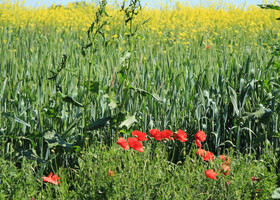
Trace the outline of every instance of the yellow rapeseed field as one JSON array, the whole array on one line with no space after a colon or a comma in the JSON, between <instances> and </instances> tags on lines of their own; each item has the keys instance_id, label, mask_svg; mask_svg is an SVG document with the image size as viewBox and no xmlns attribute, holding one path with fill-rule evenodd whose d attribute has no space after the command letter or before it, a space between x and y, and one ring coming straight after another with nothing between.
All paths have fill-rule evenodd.
<instances>
[{"instance_id":1,"label":"yellow rapeseed field","mask_svg":"<svg viewBox=\"0 0 280 200\"><path fill-rule=\"evenodd\" d=\"M207 43L212 44L215 40L224 38L229 33L238 37L246 34L246 38L256 38L260 32L267 31L275 33L279 32L279 22L274 19L280 16L280 12L269 10L263 10L256 6L250 6L247 8L224 3L217 3L209 1L209 7L201 6L192 7L187 4L176 3L172 8L162 4L160 8L152 9L145 6L141 13L136 20L144 20L150 18L149 22L143 28L145 34L151 35L157 40L169 40L176 44L179 42L188 45L191 39L196 39L200 35L207 35ZM44 29L55 28L57 32L75 30L85 32L91 24L94 19L97 5L91 4L79 6L70 3L65 6L37 7L39 8L29 7L25 7L23 3L12 3L8 1L4 1L0 6L0 28L3 29L6 27L25 27L46 30ZM106 28L106 37L118 37L118 31L121 26L123 14L115 6L108 6L108 12L111 17Z\"/></svg>"}]
</instances>

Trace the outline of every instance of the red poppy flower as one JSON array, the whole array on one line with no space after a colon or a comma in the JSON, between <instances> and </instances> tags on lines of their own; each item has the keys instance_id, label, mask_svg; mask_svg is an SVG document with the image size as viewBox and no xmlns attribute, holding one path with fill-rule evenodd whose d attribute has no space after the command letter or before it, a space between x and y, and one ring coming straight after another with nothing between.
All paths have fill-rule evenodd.
<instances>
[{"instance_id":1,"label":"red poppy flower","mask_svg":"<svg viewBox=\"0 0 280 200\"><path fill-rule=\"evenodd\" d=\"M215 172L214 173L213 169L212 169L205 171L206 176L211 179L217 180L216 176L219 174Z\"/></svg>"},{"instance_id":2,"label":"red poppy flower","mask_svg":"<svg viewBox=\"0 0 280 200\"><path fill-rule=\"evenodd\" d=\"M129 148L129 146L126 140L122 137L120 137L117 142L117 144L121 146L124 150L128 150Z\"/></svg>"},{"instance_id":3,"label":"red poppy flower","mask_svg":"<svg viewBox=\"0 0 280 200\"><path fill-rule=\"evenodd\" d=\"M108 176L115 176L114 172L110 170L108 170Z\"/></svg>"},{"instance_id":4,"label":"red poppy flower","mask_svg":"<svg viewBox=\"0 0 280 200\"><path fill-rule=\"evenodd\" d=\"M53 173L51 171L48 177L42 177L42 178L44 182L48 182L56 185L59 183L61 182L56 181L60 179L61 178L56 175L53 175Z\"/></svg>"},{"instance_id":5,"label":"red poppy flower","mask_svg":"<svg viewBox=\"0 0 280 200\"><path fill-rule=\"evenodd\" d=\"M214 160L214 156L212 152L208 151L206 151L206 153L205 157L203 157L204 162L205 161L209 161L210 159L213 160Z\"/></svg>"},{"instance_id":6,"label":"red poppy flower","mask_svg":"<svg viewBox=\"0 0 280 200\"><path fill-rule=\"evenodd\" d=\"M179 129L177 133L178 134L174 134L174 138L182 142L186 142L188 139L187 140L187 135L183 130Z\"/></svg>"},{"instance_id":7,"label":"red poppy flower","mask_svg":"<svg viewBox=\"0 0 280 200\"><path fill-rule=\"evenodd\" d=\"M210 47L209 45L206 45L206 46L207 51Z\"/></svg>"},{"instance_id":8,"label":"red poppy flower","mask_svg":"<svg viewBox=\"0 0 280 200\"><path fill-rule=\"evenodd\" d=\"M206 153L206 151L200 148L199 148L196 153L196 155L201 155L199 156L204 157Z\"/></svg>"},{"instance_id":9,"label":"red poppy flower","mask_svg":"<svg viewBox=\"0 0 280 200\"><path fill-rule=\"evenodd\" d=\"M137 138L135 138L129 137L128 140L129 146L133 148L133 149L137 151L142 152L144 151L142 144L139 142Z\"/></svg>"},{"instance_id":10,"label":"red poppy flower","mask_svg":"<svg viewBox=\"0 0 280 200\"><path fill-rule=\"evenodd\" d=\"M197 151L196 155L200 155L203 159L205 161L209 161L210 159L214 160L214 156L213 153L209 152L211 151L206 151L200 148L197 150Z\"/></svg>"},{"instance_id":11,"label":"red poppy flower","mask_svg":"<svg viewBox=\"0 0 280 200\"><path fill-rule=\"evenodd\" d=\"M200 141L203 142L205 141L206 137L205 132L201 131L198 131L195 135L195 139Z\"/></svg>"},{"instance_id":12,"label":"red poppy flower","mask_svg":"<svg viewBox=\"0 0 280 200\"><path fill-rule=\"evenodd\" d=\"M229 157L224 155L220 155L220 159L224 161L225 164L230 165L230 158Z\"/></svg>"},{"instance_id":13,"label":"red poppy flower","mask_svg":"<svg viewBox=\"0 0 280 200\"><path fill-rule=\"evenodd\" d=\"M262 190L260 189L256 189L257 192L260 192Z\"/></svg>"},{"instance_id":14,"label":"red poppy flower","mask_svg":"<svg viewBox=\"0 0 280 200\"><path fill-rule=\"evenodd\" d=\"M132 132L132 136L137 136L137 139L140 141L146 141L149 139L145 138L147 135L146 133L138 131L139 130L135 130Z\"/></svg>"},{"instance_id":15,"label":"red poppy flower","mask_svg":"<svg viewBox=\"0 0 280 200\"><path fill-rule=\"evenodd\" d=\"M230 171L230 167L227 165L223 163L222 166L222 172L225 176L229 176L228 175Z\"/></svg>"},{"instance_id":16,"label":"red poppy flower","mask_svg":"<svg viewBox=\"0 0 280 200\"><path fill-rule=\"evenodd\" d=\"M149 130L149 132L152 138L153 136L156 140L161 141L162 140L162 136L161 132L157 129L151 129L153 130Z\"/></svg>"},{"instance_id":17,"label":"red poppy flower","mask_svg":"<svg viewBox=\"0 0 280 200\"><path fill-rule=\"evenodd\" d=\"M162 140L163 139L167 139L174 140L174 139L170 137L173 135L173 132L169 130L163 130L161 133Z\"/></svg>"},{"instance_id":18,"label":"red poppy flower","mask_svg":"<svg viewBox=\"0 0 280 200\"><path fill-rule=\"evenodd\" d=\"M226 181L226 186L229 186L230 185L230 181L228 181L227 183Z\"/></svg>"},{"instance_id":19,"label":"red poppy flower","mask_svg":"<svg viewBox=\"0 0 280 200\"><path fill-rule=\"evenodd\" d=\"M253 177L255 176L250 177L252 178L252 181L259 181L261 179L257 178Z\"/></svg>"},{"instance_id":20,"label":"red poppy flower","mask_svg":"<svg viewBox=\"0 0 280 200\"><path fill-rule=\"evenodd\" d=\"M202 147L202 146L200 141L196 139L195 138L195 142L199 149L200 148Z\"/></svg>"}]
</instances>

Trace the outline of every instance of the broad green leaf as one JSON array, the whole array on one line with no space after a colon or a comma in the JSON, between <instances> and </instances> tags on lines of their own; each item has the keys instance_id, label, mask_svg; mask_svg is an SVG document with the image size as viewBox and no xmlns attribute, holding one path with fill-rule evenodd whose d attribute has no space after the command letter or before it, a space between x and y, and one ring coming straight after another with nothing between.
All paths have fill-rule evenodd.
<instances>
[{"instance_id":1,"label":"broad green leaf","mask_svg":"<svg viewBox=\"0 0 280 200\"><path fill-rule=\"evenodd\" d=\"M35 150L36 149L31 149L27 150L23 150L19 152L16 153L16 157L24 156L25 157L32 160L35 160L39 163L44 163L44 159L43 161L37 154Z\"/></svg>"},{"instance_id":2,"label":"broad green leaf","mask_svg":"<svg viewBox=\"0 0 280 200\"><path fill-rule=\"evenodd\" d=\"M105 127L107 123L110 119L111 121L111 117L103 117L105 118L101 118L89 124L87 128L85 129L88 130L93 130L104 127L104 125Z\"/></svg>"},{"instance_id":3,"label":"broad green leaf","mask_svg":"<svg viewBox=\"0 0 280 200\"><path fill-rule=\"evenodd\" d=\"M126 120L123 121L120 125L120 127L126 126L128 130L134 123L138 123L138 122L135 117L135 115L132 116L128 117L127 116Z\"/></svg>"},{"instance_id":4,"label":"broad green leaf","mask_svg":"<svg viewBox=\"0 0 280 200\"><path fill-rule=\"evenodd\" d=\"M66 96L61 99L65 102L74 104L74 105L79 107L83 107L83 105L75 100L71 97L67 96Z\"/></svg>"},{"instance_id":5,"label":"broad green leaf","mask_svg":"<svg viewBox=\"0 0 280 200\"><path fill-rule=\"evenodd\" d=\"M280 187L276 189L275 189L272 194L272 199L280 199Z\"/></svg>"},{"instance_id":6,"label":"broad green leaf","mask_svg":"<svg viewBox=\"0 0 280 200\"><path fill-rule=\"evenodd\" d=\"M259 7L263 9L269 9L280 10L280 7L275 5L269 4L258 4Z\"/></svg>"},{"instance_id":7,"label":"broad green leaf","mask_svg":"<svg viewBox=\"0 0 280 200\"><path fill-rule=\"evenodd\" d=\"M111 109L115 109L117 106L117 104L115 100L107 94L105 94L104 97L105 98L109 99L110 103L108 105Z\"/></svg>"},{"instance_id":8,"label":"broad green leaf","mask_svg":"<svg viewBox=\"0 0 280 200\"><path fill-rule=\"evenodd\" d=\"M71 97L63 94L61 93L56 93L61 96L63 101L69 103L73 104L74 105L79 107L83 107L83 105L75 100Z\"/></svg>"},{"instance_id":9,"label":"broad green leaf","mask_svg":"<svg viewBox=\"0 0 280 200\"><path fill-rule=\"evenodd\" d=\"M154 93L153 94L143 89L137 88L131 86L129 89L131 89L143 96L151 95L149 96L151 96L156 100L160 102L164 101L161 99L163 98L160 98L158 94Z\"/></svg>"},{"instance_id":10,"label":"broad green leaf","mask_svg":"<svg viewBox=\"0 0 280 200\"><path fill-rule=\"evenodd\" d=\"M245 119L251 118L251 119L255 120L257 119L261 121L262 122L263 122L269 119L272 114L272 111L271 110L266 108L262 105L261 105L260 109L254 112L250 113L244 113L246 114L242 117Z\"/></svg>"},{"instance_id":11,"label":"broad green leaf","mask_svg":"<svg viewBox=\"0 0 280 200\"><path fill-rule=\"evenodd\" d=\"M57 132L53 130L54 131L48 131L43 135L45 136L43 136L47 143L48 143L48 147L51 148L55 147L56 146L60 146L65 149L68 150L70 150L74 145L75 144L71 144L66 142L61 138Z\"/></svg>"}]
</instances>

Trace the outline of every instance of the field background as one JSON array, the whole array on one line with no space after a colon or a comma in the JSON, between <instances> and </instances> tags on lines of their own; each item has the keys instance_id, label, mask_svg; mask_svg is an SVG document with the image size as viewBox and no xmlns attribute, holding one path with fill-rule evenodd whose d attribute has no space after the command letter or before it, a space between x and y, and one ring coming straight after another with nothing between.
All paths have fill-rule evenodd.
<instances>
[{"instance_id":1,"label":"field background","mask_svg":"<svg viewBox=\"0 0 280 200\"><path fill-rule=\"evenodd\" d=\"M109 17L103 16L102 21L108 23L102 27L102 33L93 38L88 36L87 32L96 18L97 5L82 3L69 4L65 6L59 6L28 8L19 3L3 2L0 6L0 118L1 153L3 165L9 163L12 167L2 169L2 177L1 196L13 198L26 198L40 196L62 198L96 198L100 194L102 198L117 199L125 198L134 199L156 199L179 198L189 193L189 198L223 199L228 198L252 198L269 197L277 185L279 136L279 87L280 63L278 58L279 22L280 13L273 10L265 10L255 6L244 8L226 4L213 3L208 7L191 7L177 3L174 7L163 6L157 9L143 8L131 23L126 25L124 13L116 5L106 7ZM194 135L199 129L207 133L207 140L202 146L216 155L227 154L234 156L233 185L230 190L222 181L215 183L218 191L215 195L208 183L188 181L189 186L175 192L176 184L183 185L188 183L175 180L183 175L193 177L200 173L204 179L202 166L195 169L190 168L190 162L200 166L199 161L194 155L195 151ZM186 131L189 139L185 144L169 141L160 145L144 143L145 151L143 155L122 152L116 142L119 137L130 137L133 130L139 130L147 133L152 128ZM64 180L61 187L46 187L39 178L51 170L60 173ZM134 185L130 187L123 187L130 184L123 179L124 172L111 182L105 177L109 169L124 171ZM255 183L250 183L250 177L260 173L264 180L262 188L268 188L262 194L256 193ZM146 166L161 166L154 169L158 179L144 173ZM119 164L123 162L141 169L138 173ZM240 184L240 178L246 174L248 183ZM198 191L202 183L204 189L197 194L189 190ZM170 186L157 185L165 180ZM21 187L25 187L25 192L17 193ZM73 183L67 185L66 180L71 178ZM28 173L32 178L21 179ZM134 36L128 36L137 28ZM7 179L19 181L11 183ZM141 178L142 184L136 185ZM92 47L84 48L91 43ZM158 151L160 156L153 155ZM98 158L94 165L94 157ZM262 162L254 162L256 158ZM36 185L31 184L37 179ZM153 195L154 190L160 191ZM172 174L176 170L177 176Z\"/></svg>"}]
</instances>

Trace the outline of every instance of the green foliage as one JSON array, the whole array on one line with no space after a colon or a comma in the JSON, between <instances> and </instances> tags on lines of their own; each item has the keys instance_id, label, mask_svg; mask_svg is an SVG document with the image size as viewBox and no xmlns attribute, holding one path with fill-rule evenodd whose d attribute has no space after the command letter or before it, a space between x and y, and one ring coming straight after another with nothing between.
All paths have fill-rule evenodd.
<instances>
[{"instance_id":1,"label":"green foliage","mask_svg":"<svg viewBox=\"0 0 280 200\"><path fill-rule=\"evenodd\" d=\"M263 9L267 9L280 10L280 7L276 5L268 4L258 4L259 7Z\"/></svg>"},{"instance_id":2,"label":"green foliage","mask_svg":"<svg viewBox=\"0 0 280 200\"><path fill-rule=\"evenodd\" d=\"M167 160L166 143L156 143L154 147L147 145L143 153L136 152L131 150L124 151L120 146L113 145L113 147L108 149L104 146L90 146L88 150L78 159L80 168L61 168L56 171L51 170L61 178L58 186L43 182L41 177L49 175L50 170L37 170L39 165L29 160L23 159L21 165L21 169L17 168L10 162L0 158L1 167L0 174L0 195L2 198L15 199L30 198L63 199L121 199L125 198L134 199L204 199L270 199L272 193L276 186L276 177L273 171L269 171L266 166L265 162L255 160L255 156L230 156L231 164L231 170L228 176L219 173L217 181L207 178L204 172L211 168L217 168L221 163L216 156L215 163L209 163L205 162L200 158L195 156L196 149L192 149L191 153L185 155L185 161L174 164ZM114 171L114 176L109 176L108 170ZM258 181L252 181L251 176L261 179ZM261 192L256 190L261 188ZM230 180L230 184L226 183Z\"/></svg>"}]
</instances>

